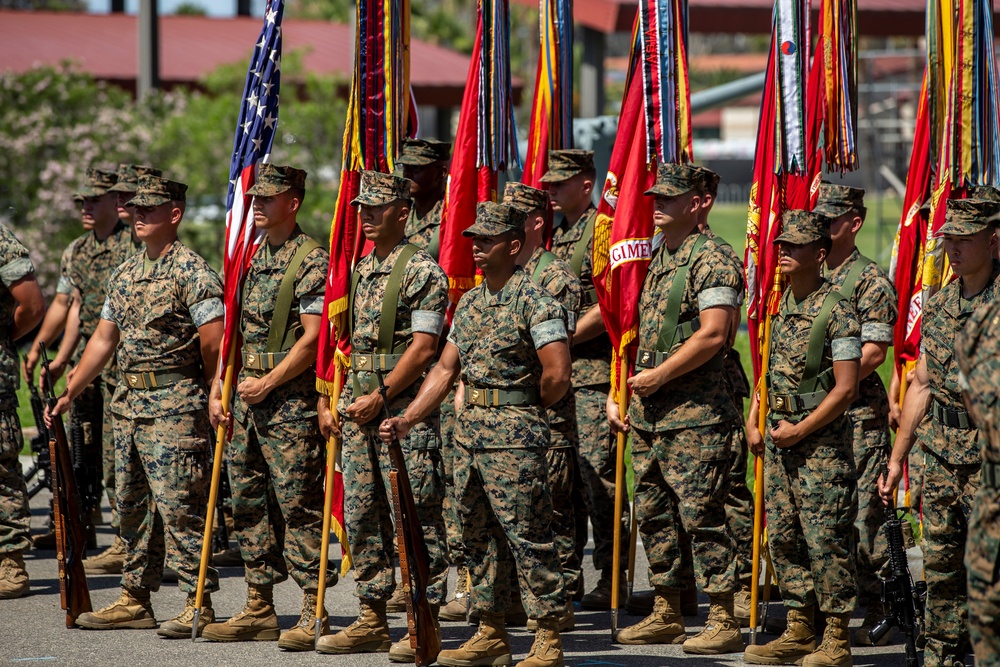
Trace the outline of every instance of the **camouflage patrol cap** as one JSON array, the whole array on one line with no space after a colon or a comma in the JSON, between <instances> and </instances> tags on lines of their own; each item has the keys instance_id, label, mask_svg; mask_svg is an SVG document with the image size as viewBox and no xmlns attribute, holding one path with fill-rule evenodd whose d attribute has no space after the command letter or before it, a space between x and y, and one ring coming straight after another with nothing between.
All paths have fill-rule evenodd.
<instances>
[{"instance_id":1,"label":"camouflage patrol cap","mask_svg":"<svg viewBox=\"0 0 1000 667\"><path fill-rule=\"evenodd\" d=\"M511 205L503 204L488 201L478 203L476 221L462 233L465 237L482 236L487 237L500 235L510 231L523 230L526 219L526 213L522 210Z\"/></svg>"},{"instance_id":2,"label":"camouflage patrol cap","mask_svg":"<svg viewBox=\"0 0 1000 667\"><path fill-rule=\"evenodd\" d=\"M131 207L155 207L171 201L185 201L188 185L153 175L144 175L139 177L138 186L134 197L124 205Z\"/></svg>"},{"instance_id":3,"label":"camouflage patrol cap","mask_svg":"<svg viewBox=\"0 0 1000 667\"><path fill-rule=\"evenodd\" d=\"M410 201L411 181L391 174L373 171L363 171L361 175L360 192L351 202L351 205L380 206L401 199Z\"/></svg>"},{"instance_id":4,"label":"camouflage patrol cap","mask_svg":"<svg viewBox=\"0 0 1000 667\"><path fill-rule=\"evenodd\" d=\"M115 171L105 169L95 168L88 170L86 183L79 191L74 194L74 199L79 200L86 198L98 197L107 193L117 180L117 175Z\"/></svg>"},{"instance_id":5,"label":"camouflage patrol cap","mask_svg":"<svg viewBox=\"0 0 1000 667\"><path fill-rule=\"evenodd\" d=\"M109 191L114 192L135 193L138 186L138 181L140 176L145 175L162 176L162 170L146 166L121 163L118 168L117 175L117 181L114 186L110 187Z\"/></svg>"},{"instance_id":6,"label":"camouflage patrol cap","mask_svg":"<svg viewBox=\"0 0 1000 667\"><path fill-rule=\"evenodd\" d=\"M526 215L540 209L547 210L549 205L549 197L546 191L520 183L511 181L506 184L504 192L503 203L523 211Z\"/></svg>"},{"instance_id":7,"label":"camouflage patrol cap","mask_svg":"<svg viewBox=\"0 0 1000 667\"><path fill-rule=\"evenodd\" d=\"M655 185L647 190L644 194L665 197L674 197L695 190L701 191L705 180L700 167L688 165L666 163L658 165Z\"/></svg>"},{"instance_id":8,"label":"camouflage patrol cap","mask_svg":"<svg viewBox=\"0 0 1000 667\"><path fill-rule=\"evenodd\" d=\"M969 189L968 196L971 199L988 200L986 201L1000 202L1000 189L987 185L982 185L978 186L975 186Z\"/></svg>"},{"instance_id":9,"label":"camouflage patrol cap","mask_svg":"<svg viewBox=\"0 0 1000 667\"><path fill-rule=\"evenodd\" d=\"M287 166L283 166L266 163L260 166L258 170L255 184L247 190L246 195L269 197L274 196L293 188L304 190L307 175L306 171Z\"/></svg>"},{"instance_id":10,"label":"camouflage patrol cap","mask_svg":"<svg viewBox=\"0 0 1000 667\"><path fill-rule=\"evenodd\" d=\"M439 162L445 162L450 159L452 143L428 139L405 139L401 153L396 163L401 165L424 166Z\"/></svg>"},{"instance_id":11,"label":"camouflage patrol cap","mask_svg":"<svg viewBox=\"0 0 1000 667\"><path fill-rule=\"evenodd\" d=\"M782 243L794 245L804 245L824 239L830 239L830 227L831 219L827 216L815 211L795 210L788 210L783 213L782 218L783 232L772 242L775 244Z\"/></svg>"},{"instance_id":12,"label":"camouflage patrol cap","mask_svg":"<svg viewBox=\"0 0 1000 667\"><path fill-rule=\"evenodd\" d=\"M865 189L831 183L824 181L820 184L817 203L814 210L830 218L836 218L854 210L865 211L864 202Z\"/></svg>"},{"instance_id":13,"label":"camouflage patrol cap","mask_svg":"<svg viewBox=\"0 0 1000 667\"><path fill-rule=\"evenodd\" d=\"M946 203L946 210L945 223L940 229L937 235L948 235L963 236L975 234L991 226L991 221L1000 211L1000 202L991 201L982 199L949 199Z\"/></svg>"},{"instance_id":14,"label":"camouflage patrol cap","mask_svg":"<svg viewBox=\"0 0 1000 667\"><path fill-rule=\"evenodd\" d=\"M562 149L558 150L549 150L548 155L548 171L539 180L544 183L562 182L579 174L594 171L594 152L589 150L575 149Z\"/></svg>"},{"instance_id":15,"label":"camouflage patrol cap","mask_svg":"<svg viewBox=\"0 0 1000 667\"><path fill-rule=\"evenodd\" d=\"M699 175L701 182L697 188L701 191L712 195L713 197L717 195L719 183L721 179L718 173L703 166L696 166L695 168Z\"/></svg>"}]
</instances>

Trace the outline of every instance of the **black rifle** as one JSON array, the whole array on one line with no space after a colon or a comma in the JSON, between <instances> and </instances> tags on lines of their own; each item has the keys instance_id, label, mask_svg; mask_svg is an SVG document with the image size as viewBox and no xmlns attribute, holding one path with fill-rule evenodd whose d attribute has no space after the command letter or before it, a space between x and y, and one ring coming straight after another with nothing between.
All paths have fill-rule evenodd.
<instances>
[{"instance_id":1,"label":"black rifle","mask_svg":"<svg viewBox=\"0 0 1000 667\"><path fill-rule=\"evenodd\" d=\"M101 466L102 454L102 440L103 400L100 388L92 384L84 389L83 393L75 401L74 407L71 411L68 432L71 462L81 500L81 507L89 535L94 536L94 527L91 520L93 509L100 507L103 485ZM96 547L96 540L90 539L90 548Z\"/></svg>"},{"instance_id":2,"label":"black rifle","mask_svg":"<svg viewBox=\"0 0 1000 667\"><path fill-rule=\"evenodd\" d=\"M36 480L28 488L28 497L32 498L43 488L51 491L51 481L52 473L49 447L50 433L44 421L44 409L42 399L36 387L29 382L30 402L38 434L31 438L30 444L33 460L32 465L24 475L26 483Z\"/></svg>"},{"instance_id":3,"label":"black rifle","mask_svg":"<svg viewBox=\"0 0 1000 667\"><path fill-rule=\"evenodd\" d=\"M923 630L925 603L927 592L926 582L918 581L915 585L909 572L902 529L902 521L898 517L895 508L886 507L886 518L884 529L888 545L889 562L881 577L883 590L882 601L886 617L868 632L872 644L877 644L891 628L896 627L905 635L906 667L917 667L918 663L916 642Z\"/></svg>"}]
</instances>

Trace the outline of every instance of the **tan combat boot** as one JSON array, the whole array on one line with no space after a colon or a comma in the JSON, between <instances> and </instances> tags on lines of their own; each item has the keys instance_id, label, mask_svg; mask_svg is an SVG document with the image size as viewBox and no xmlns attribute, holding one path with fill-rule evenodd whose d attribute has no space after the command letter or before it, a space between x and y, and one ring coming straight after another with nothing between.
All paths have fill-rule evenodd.
<instances>
[{"instance_id":1,"label":"tan combat boot","mask_svg":"<svg viewBox=\"0 0 1000 667\"><path fill-rule=\"evenodd\" d=\"M439 621L462 622L466 621L467 602L469 593L468 588L469 575L466 567L460 566L457 571L457 581L455 597L444 606L440 611L438 617Z\"/></svg>"},{"instance_id":2,"label":"tan combat boot","mask_svg":"<svg viewBox=\"0 0 1000 667\"><path fill-rule=\"evenodd\" d=\"M281 634L278 643L280 649L291 651L311 651L315 649L316 635L316 615L317 595L313 593L304 593L300 618L294 626ZM320 635L329 634L328 614L324 608L321 620Z\"/></svg>"},{"instance_id":3,"label":"tan combat boot","mask_svg":"<svg viewBox=\"0 0 1000 667\"><path fill-rule=\"evenodd\" d=\"M171 639L190 639L196 606L196 593L189 593L186 601L184 610L176 617L162 624L157 631L158 636ZM198 636L200 636L207 625L215 621L215 617L210 594L206 592L203 596L201 611L198 626Z\"/></svg>"},{"instance_id":4,"label":"tan combat boot","mask_svg":"<svg viewBox=\"0 0 1000 667\"><path fill-rule=\"evenodd\" d=\"M414 663L416 659L416 651L410 644L410 636L408 631L401 639L393 644L390 648L388 654L390 661L401 663ZM440 605L434 604L430 604L431 612L434 622L434 631L437 636L439 646L441 642L441 635L439 622L437 621Z\"/></svg>"},{"instance_id":5,"label":"tan combat boot","mask_svg":"<svg viewBox=\"0 0 1000 667\"><path fill-rule=\"evenodd\" d=\"M568 632L575 630L575 619L574 610L572 602L568 602L566 608L558 619L557 626L559 632ZM527 631L536 631L539 627L539 623L537 619L528 619L526 626Z\"/></svg>"},{"instance_id":6,"label":"tan combat boot","mask_svg":"<svg viewBox=\"0 0 1000 667\"><path fill-rule=\"evenodd\" d=\"M769 665L790 664L801 664L804 657L816 650L814 623L814 605L799 609L788 608L786 616L787 626L783 634L778 638L764 645L749 645L744 652L744 660L749 663Z\"/></svg>"},{"instance_id":7,"label":"tan combat boot","mask_svg":"<svg viewBox=\"0 0 1000 667\"><path fill-rule=\"evenodd\" d=\"M850 613L844 614L828 614L823 639L815 651L804 657L802 667L851 667L853 663L850 648L849 632L848 627L850 619Z\"/></svg>"},{"instance_id":8,"label":"tan combat boot","mask_svg":"<svg viewBox=\"0 0 1000 667\"><path fill-rule=\"evenodd\" d=\"M482 612L476 633L457 649L443 651L439 654L437 663L446 667L504 667L512 664L509 641L504 622L503 613Z\"/></svg>"},{"instance_id":9,"label":"tan combat boot","mask_svg":"<svg viewBox=\"0 0 1000 667\"><path fill-rule=\"evenodd\" d=\"M21 597L29 592L29 578L26 571L22 551L15 551L0 557L0 599L12 599Z\"/></svg>"},{"instance_id":10,"label":"tan combat boot","mask_svg":"<svg viewBox=\"0 0 1000 667\"><path fill-rule=\"evenodd\" d=\"M273 603L273 585L249 585L247 601L241 612L223 622L209 624L202 630L202 637L207 640L220 642L257 641L273 641L279 639L280 629L278 620Z\"/></svg>"},{"instance_id":11,"label":"tan combat boot","mask_svg":"<svg viewBox=\"0 0 1000 667\"><path fill-rule=\"evenodd\" d=\"M640 622L618 632L614 639L617 643L642 645L651 644L680 644L686 640L684 622L679 610L680 606L680 591L657 588L653 612Z\"/></svg>"},{"instance_id":12,"label":"tan combat boot","mask_svg":"<svg viewBox=\"0 0 1000 667\"><path fill-rule=\"evenodd\" d=\"M404 587L401 583L397 583L393 593L386 605L386 609L387 613L400 613L406 611L406 600L407 596L405 592Z\"/></svg>"},{"instance_id":13,"label":"tan combat boot","mask_svg":"<svg viewBox=\"0 0 1000 667\"><path fill-rule=\"evenodd\" d=\"M733 613L734 601L733 595L726 595L710 596L710 609L705 628L701 632L685 641L682 648L685 653L705 655L715 655L743 652L744 646L739 624Z\"/></svg>"},{"instance_id":14,"label":"tan combat boot","mask_svg":"<svg viewBox=\"0 0 1000 667\"><path fill-rule=\"evenodd\" d=\"M584 595L581 601L581 608L588 610L607 610L611 608L612 588L612 577L613 573L611 569L602 570L600 579L595 587L591 592ZM627 597L627 578L624 571L619 578L619 597L618 599L620 607L624 605Z\"/></svg>"},{"instance_id":15,"label":"tan combat boot","mask_svg":"<svg viewBox=\"0 0 1000 667\"><path fill-rule=\"evenodd\" d=\"M749 626L751 603L751 592L749 587L744 586L734 595L734 616L740 622L741 626Z\"/></svg>"},{"instance_id":16,"label":"tan combat boot","mask_svg":"<svg viewBox=\"0 0 1000 667\"><path fill-rule=\"evenodd\" d=\"M123 588L119 598L113 603L95 612L82 613L76 620L76 625L83 628L100 630L115 629L152 629L157 625L150 602L150 592L146 590L132 590Z\"/></svg>"},{"instance_id":17,"label":"tan combat boot","mask_svg":"<svg viewBox=\"0 0 1000 667\"><path fill-rule=\"evenodd\" d=\"M340 654L382 652L388 651L391 645L390 633L386 616L386 602L363 598L360 601L360 609L358 619L349 626L335 634L321 637L316 645L316 651L326 654Z\"/></svg>"},{"instance_id":18,"label":"tan combat boot","mask_svg":"<svg viewBox=\"0 0 1000 667\"><path fill-rule=\"evenodd\" d=\"M555 620L540 620L533 644L526 659L518 663L515 667L564 667L564 659L560 634Z\"/></svg>"},{"instance_id":19,"label":"tan combat boot","mask_svg":"<svg viewBox=\"0 0 1000 667\"><path fill-rule=\"evenodd\" d=\"M126 549L125 543L120 536L116 536L112 545L102 552L90 558L85 559L83 563L86 574L90 575L113 574L121 574L122 572Z\"/></svg>"}]
</instances>

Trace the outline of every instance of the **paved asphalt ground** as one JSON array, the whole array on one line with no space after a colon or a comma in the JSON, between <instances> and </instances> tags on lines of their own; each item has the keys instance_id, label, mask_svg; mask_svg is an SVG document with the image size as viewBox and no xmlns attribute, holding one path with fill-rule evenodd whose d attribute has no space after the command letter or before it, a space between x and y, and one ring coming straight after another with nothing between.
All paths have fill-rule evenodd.
<instances>
[{"instance_id":1,"label":"paved asphalt ground","mask_svg":"<svg viewBox=\"0 0 1000 667\"><path fill-rule=\"evenodd\" d=\"M385 654L334 656L279 651L274 641L228 644L161 639L151 630L91 631L65 628L65 614L59 607L58 582L53 551L30 551L25 557L31 580L31 594L23 599L0 601L0 665L143 666L170 667L211 665L293 667L309 665L363 667L391 665ZM615 645L610 642L610 612L587 612L577 609L576 630L563 635L566 664L572 667L650 667L675 664L689 666L744 664L740 654L709 658L684 655L680 646L639 647ZM240 611L246 597L241 568L221 568L221 591L212 596L217 615L222 619ZM327 606L334 631L353 622L358 609L350 574L327 592ZM904 667L903 645L897 643L882 648L854 648L854 664L858 667ZM298 619L302 594L291 580L275 587L275 599L282 627L290 627ZM155 614L162 623L181 611L186 596L173 584L166 584L152 598ZM90 576L88 582L95 609L114 602L119 592L119 576ZM471 625L445 622L442 629L445 648L455 648L473 633ZM32 500L32 533L43 532L49 495L43 491ZM522 628L510 630L514 661L524 658L534 638ZM699 617L688 620L688 633L696 632L704 624L708 609L708 599L702 595ZM646 559L639 549L636 590L647 590ZM405 614L396 614L389 617L396 639L405 631ZM589 588L599 579L588 556L584 572ZM102 549L112 540L109 526L99 527L99 544ZM780 603L771 604L770 616L784 617ZM622 614L619 625L625 626L641 619ZM330 552L339 559L339 546L334 545ZM757 642L769 640L774 635L762 635ZM851 625L860 625L860 613ZM449 586L454 587L454 572Z\"/></svg>"}]
</instances>

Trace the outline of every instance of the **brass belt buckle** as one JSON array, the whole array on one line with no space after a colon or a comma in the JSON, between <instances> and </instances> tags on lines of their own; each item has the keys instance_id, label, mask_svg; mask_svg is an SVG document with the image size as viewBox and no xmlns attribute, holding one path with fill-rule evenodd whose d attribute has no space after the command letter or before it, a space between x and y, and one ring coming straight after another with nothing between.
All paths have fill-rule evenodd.
<instances>
[{"instance_id":1,"label":"brass belt buckle","mask_svg":"<svg viewBox=\"0 0 1000 667\"><path fill-rule=\"evenodd\" d=\"M783 410L785 407L785 398L780 395L775 395L775 409L779 410Z\"/></svg>"},{"instance_id":2,"label":"brass belt buckle","mask_svg":"<svg viewBox=\"0 0 1000 667\"><path fill-rule=\"evenodd\" d=\"M145 388L145 382L142 374L137 374L133 373L127 375L127 379L129 384L131 388Z\"/></svg>"},{"instance_id":3,"label":"brass belt buckle","mask_svg":"<svg viewBox=\"0 0 1000 667\"><path fill-rule=\"evenodd\" d=\"M476 389L472 389L468 394L469 398L469 402L474 405L486 406L486 396L484 390Z\"/></svg>"},{"instance_id":4,"label":"brass belt buckle","mask_svg":"<svg viewBox=\"0 0 1000 667\"><path fill-rule=\"evenodd\" d=\"M368 359L368 355L358 355L356 361L359 371L367 366Z\"/></svg>"},{"instance_id":5,"label":"brass belt buckle","mask_svg":"<svg viewBox=\"0 0 1000 667\"><path fill-rule=\"evenodd\" d=\"M246 363L247 367L252 369L256 368L257 362L257 357L254 353L247 354L247 359Z\"/></svg>"},{"instance_id":6,"label":"brass belt buckle","mask_svg":"<svg viewBox=\"0 0 1000 667\"><path fill-rule=\"evenodd\" d=\"M649 365L651 354L647 351L643 351L640 362L642 364L645 366Z\"/></svg>"}]
</instances>

